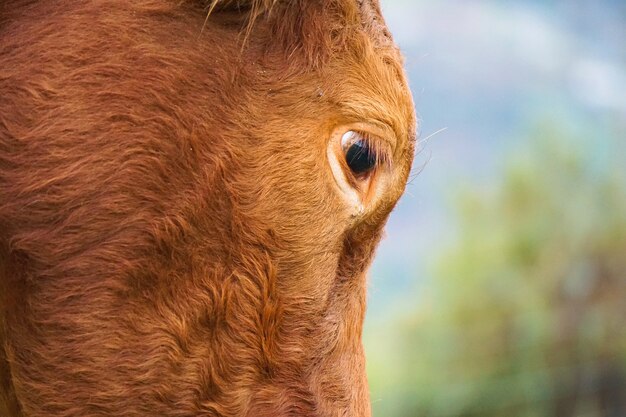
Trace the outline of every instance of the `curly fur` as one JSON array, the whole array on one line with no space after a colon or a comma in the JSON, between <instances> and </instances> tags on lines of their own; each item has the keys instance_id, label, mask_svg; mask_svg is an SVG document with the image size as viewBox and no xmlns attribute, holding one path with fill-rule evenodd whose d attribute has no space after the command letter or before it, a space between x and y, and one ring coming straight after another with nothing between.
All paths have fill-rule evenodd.
<instances>
[{"instance_id":1,"label":"curly fur","mask_svg":"<svg viewBox=\"0 0 626 417\"><path fill-rule=\"evenodd\" d=\"M402 192L412 158L415 119L399 56L385 28L377 5L366 0L220 1L140 0L5 0L0 6L0 416L250 416L368 416L370 412L361 336L366 297L365 274L386 218ZM324 156L329 133L340 122L379 120L392 128L399 139L392 158L399 175L370 214L355 224L333 186Z\"/></svg>"}]
</instances>

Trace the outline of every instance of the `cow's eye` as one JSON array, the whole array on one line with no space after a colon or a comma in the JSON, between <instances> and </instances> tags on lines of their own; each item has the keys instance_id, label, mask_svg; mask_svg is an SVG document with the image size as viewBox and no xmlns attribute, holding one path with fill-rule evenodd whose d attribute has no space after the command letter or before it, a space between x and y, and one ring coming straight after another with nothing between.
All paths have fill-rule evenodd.
<instances>
[{"instance_id":1,"label":"cow's eye","mask_svg":"<svg viewBox=\"0 0 626 417\"><path fill-rule=\"evenodd\" d=\"M341 142L341 146L345 156L346 163L349 168L356 177L361 177L367 175L376 165L378 159L376 153L368 139L361 133L354 131L347 131L342 137Z\"/></svg>"}]
</instances>

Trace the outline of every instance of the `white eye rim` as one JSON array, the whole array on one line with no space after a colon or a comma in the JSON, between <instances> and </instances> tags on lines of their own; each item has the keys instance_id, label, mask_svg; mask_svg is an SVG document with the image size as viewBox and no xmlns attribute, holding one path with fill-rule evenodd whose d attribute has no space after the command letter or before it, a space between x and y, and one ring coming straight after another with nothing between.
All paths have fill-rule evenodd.
<instances>
[{"instance_id":1,"label":"white eye rim","mask_svg":"<svg viewBox=\"0 0 626 417\"><path fill-rule=\"evenodd\" d=\"M337 153L332 145L327 147L327 155L330 167L336 184L339 188L343 197L352 209L351 211L356 214L361 214L364 210L364 205L359 193L349 182L346 176L346 173L337 157Z\"/></svg>"}]
</instances>

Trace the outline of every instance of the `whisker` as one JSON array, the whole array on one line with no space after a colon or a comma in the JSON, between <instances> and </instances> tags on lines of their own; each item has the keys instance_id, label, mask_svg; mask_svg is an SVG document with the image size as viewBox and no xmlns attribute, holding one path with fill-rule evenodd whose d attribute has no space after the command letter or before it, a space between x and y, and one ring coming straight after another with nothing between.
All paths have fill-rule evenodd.
<instances>
[{"instance_id":1,"label":"whisker","mask_svg":"<svg viewBox=\"0 0 626 417\"><path fill-rule=\"evenodd\" d=\"M416 178L422 173L431 160L432 158L432 151L428 151L429 153L427 159L417 168L416 172L412 172L415 170L415 167L413 168L411 173L409 175L409 180L407 181L407 185L411 185Z\"/></svg>"},{"instance_id":2,"label":"whisker","mask_svg":"<svg viewBox=\"0 0 626 417\"><path fill-rule=\"evenodd\" d=\"M433 133L422 139L420 139L420 142L426 143L432 138L436 135L445 131L448 130L448 127L445 127L438 130Z\"/></svg>"}]
</instances>

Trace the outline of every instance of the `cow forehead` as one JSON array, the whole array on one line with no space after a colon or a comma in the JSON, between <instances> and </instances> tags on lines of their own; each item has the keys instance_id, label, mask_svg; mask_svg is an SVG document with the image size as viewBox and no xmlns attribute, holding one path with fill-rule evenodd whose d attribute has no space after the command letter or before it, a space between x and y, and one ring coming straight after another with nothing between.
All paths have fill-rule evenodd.
<instances>
[{"instance_id":1,"label":"cow forehead","mask_svg":"<svg viewBox=\"0 0 626 417\"><path fill-rule=\"evenodd\" d=\"M393 46L393 42L391 34L385 22L380 8L380 4L378 0L357 0L358 7L362 25L364 29L370 36L374 40L382 46Z\"/></svg>"}]
</instances>

